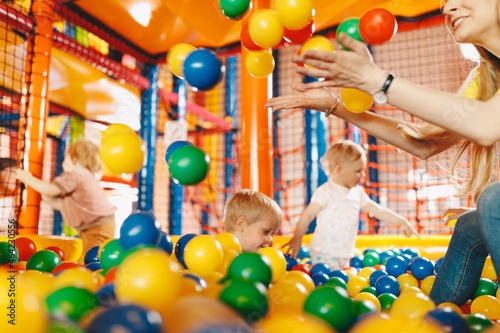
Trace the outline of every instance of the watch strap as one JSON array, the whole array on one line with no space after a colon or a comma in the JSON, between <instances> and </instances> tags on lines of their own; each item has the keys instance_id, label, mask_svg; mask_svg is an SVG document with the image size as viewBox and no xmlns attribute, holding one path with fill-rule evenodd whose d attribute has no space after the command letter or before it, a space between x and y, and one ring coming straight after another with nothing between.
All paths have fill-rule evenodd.
<instances>
[{"instance_id":1,"label":"watch strap","mask_svg":"<svg viewBox=\"0 0 500 333\"><path fill-rule=\"evenodd\" d=\"M393 73L389 73L389 74L380 91L387 93L388 90L394 78L394 74Z\"/></svg>"}]
</instances>

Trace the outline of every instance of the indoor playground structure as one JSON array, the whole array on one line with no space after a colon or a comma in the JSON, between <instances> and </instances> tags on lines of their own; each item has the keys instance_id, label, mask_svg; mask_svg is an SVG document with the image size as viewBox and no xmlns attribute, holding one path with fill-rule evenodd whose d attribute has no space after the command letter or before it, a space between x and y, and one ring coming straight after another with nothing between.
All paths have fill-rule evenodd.
<instances>
[{"instance_id":1,"label":"indoor playground structure","mask_svg":"<svg viewBox=\"0 0 500 333\"><path fill-rule=\"evenodd\" d=\"M346 48L335 40L340 31L366 43L376 63L396 75L435 89L455 93L479 57L465 45L457 45L447 31L438 0L405 1L249 0L100 0L13 0L0 2L0 275L1 332L119 333L322 332L500 332L500 305L496 273L488 257L474 297L461 307L451 303L435 304L428 296L456 221L443 222L443 213L447 208L472 207L472 197L456 197L457 190L446 175L455 153L452 149L422 161L381 141L349 123L314 110L302 109L272 112L262 106L270 97L291 93L291 84L316 80L298 75L292 57L309 48L333 52ZM297 260L284 255L283 248L316 188L328 180L319 163L330 144L341 139L352 140L367 149L367 173L361 184L371 199L405 216L417 228L421 239L404 237L399 227L384 224L365 213L360 213L356 252L347 269L331 271L326 264L311 265L307 234ZM15 168L21 168L48 182L61 174L66 148L81 137L100 145L103 165L101 184L116 209L116 236L84 253L77 231L67 226L60 213L43 202L40 193L15 181ZM237 238L223 230L224 205L234 192L246 188L260 191L275 200L283 210L283 223L269 248L243 254ZM419 122L395 107L374 102L372 97L356 89L337 88L345 107L352 112L377 112L411 122ZM468 172L466 161L460 171Z\"/></svg>"}]
</instances>

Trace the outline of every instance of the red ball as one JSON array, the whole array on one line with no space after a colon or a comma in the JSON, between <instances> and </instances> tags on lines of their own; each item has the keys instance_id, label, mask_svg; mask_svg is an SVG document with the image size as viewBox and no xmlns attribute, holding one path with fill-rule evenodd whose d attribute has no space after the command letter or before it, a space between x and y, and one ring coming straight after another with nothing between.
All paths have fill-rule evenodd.
<instances>
[{"instance_id":1,"label":"red ball","mask_svg":"<svg viewBox=\"0 0 500 333\"><path fill-rule=\"evenodd\" d=\"M311 20L309 24L305 27L299 30L290 30L286 28L284 28L284 34L283 36L286 41L293 44L302 44L304 43L311 38L315 30L314 20Z\"/></svg>"},{"instance_id":2,"label":"red ball","mask_svg":"<svg viewBox=\"0 0 500 333\"><path fill-rule=\"evenodd\" d=\"M119 266L112 266L107 272L104 277L105 277L104 284L114 283L116 275L116 271L118 267Z\"/></svg>"},{"instance_id":3,"label":"red ball","mask_svg":"<svg viewBox=\"0 0 500 333\"><path fill-rule=\"evenodd\" d=\"M37 252L37 248L35 243L32 239L25 237L20 237L16 239L15 240L15 246L18 250L19 260L26 261L35 253Z\"/></svg>"},{"instance_id":4,"label":"red ball","mask_svg":"<svg viewBox=\"0 0 500 333\"><path fill-rule=\"evenodd\" d=\"M365 13L361 18L359 22L359 33L364 42L370 45L380 45L389 41L397 32L397 22L395 16L387 10L382 8L375 8Z\"/></svg>"},{"instance_id":5,"label":"red ball","mask_svg":"<svg viewBox=\"0 0 500 333\"><path fill-rule=\"evenodd\" d=\"M84 267L80 264L75 262L62 262L62 263L58 265L53 269L51 273L54 274L58 273L58 272L74 268L79 267Z\"/></svg>"},{"instance_id":6,"label":"red ball","mask_svg":"<svg viewBox=\"0 0 500 333\"><path fill-rule=\"evenodd\" d=\"M50 246L44 249L46 250L50 250L54 252L58 255L62 262L63 261L65 260L65 255L62 249L56 246Z\"/></svg>"},{"instance_id":7,"label":"red ball","mask_svg":"<svg viewBox=\"0 0 500 333\"><path fill-rule=\"evenodd\" d=\"M248 27L249 20L244 20L242 23L242 27L240 37L241 43L247 50L254 51L262 50L262 48L255 43L250 36L249 30Z\"/></svg>"},{"instance_id":8,"label":"red ball","mask_svg":"<svg viewBox=\"0 0 500 333\"><path fill-rule=\"evenodd\" d=\"M298 264L292 267L291 270L291 271L298 270L296 271L301 271L305 273L310 276L310 265L305 263L301 264Z\"/></svg>"}]
</instances>

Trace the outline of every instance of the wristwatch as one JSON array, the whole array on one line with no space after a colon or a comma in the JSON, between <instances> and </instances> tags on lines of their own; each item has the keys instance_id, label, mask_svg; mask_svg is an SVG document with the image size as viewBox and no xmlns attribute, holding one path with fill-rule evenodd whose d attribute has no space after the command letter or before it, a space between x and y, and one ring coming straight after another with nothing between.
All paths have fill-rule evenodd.
<instances>
[{"instance_id":1,"label":"wristwatch","mask_svg":"<svg viewBox=\"0 0 500 333\"><path fill-rule=\"evenodd\" d=\"M373 98L375 102L382 104L387 103L388 99L387 94L387 92L394 78L394 76L391 72L388 76L381 89L373 94Z\"/></svg>"}]
</instances>

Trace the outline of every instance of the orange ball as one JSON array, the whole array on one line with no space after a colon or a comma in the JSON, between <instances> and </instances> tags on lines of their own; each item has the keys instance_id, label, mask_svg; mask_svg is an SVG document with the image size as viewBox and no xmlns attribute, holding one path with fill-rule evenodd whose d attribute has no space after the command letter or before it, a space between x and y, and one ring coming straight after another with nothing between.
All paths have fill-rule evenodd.
<instances>
[{"instance_id":1,"label":"orange ball","mask_svg":"<svg viewBox=\"0 0 500 333\"><path fill-rule=\"evenodd\" d=\"M357 89L351 88L343 88L341 92L341 99L346 109L352 112L357 113L361 113L366 111L373 105L374 101L372 96L364 92Z\"/></svg>"}]
</instances>

